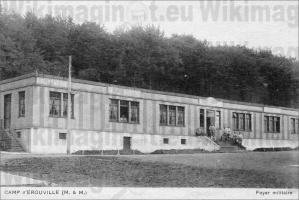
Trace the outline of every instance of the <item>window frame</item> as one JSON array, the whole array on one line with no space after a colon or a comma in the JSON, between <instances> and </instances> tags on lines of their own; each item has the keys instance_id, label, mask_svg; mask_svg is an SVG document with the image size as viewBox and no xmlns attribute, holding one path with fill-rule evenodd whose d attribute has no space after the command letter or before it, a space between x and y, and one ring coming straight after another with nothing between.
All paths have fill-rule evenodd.
<instances>
[{"instance_id":1,"label":"window frame","mask_svg":"<svg viewBox=\"0 0 299 200\"><path fill-rule=\"evenodd\" d=\"M247 130L251 132L252 130L252 114L250 113L245 113L245 130Z\"/></svg>"},{"instance_id":2,"label":"window frame","mask_svg":"<svg viewBox=\"0 0 299 200\"><path fill-rule=\"evenodd\" d=\"M181 138L181 145L187 145L187 139L183 138Z\"/></svg>"},{"instance_id":3,"label":"window frame","mask_svg":"<svg viewBox=\"0 0 299 200\"><path fill-rule=\"evenodd\" d=\"M54 118L67 118L68 101L68 93L57 91L49 91L49 117ZM51 93L54 94L59 94L60 98L59 99L59 113L60 114L56 115L51 114ZM71 119L73 119L75 118L74 113L74 106L75 94L72 93L70 94L71 98L71 104L70 109L71 115ZM66 99L66 103L65 104L65 99ZM65 108L66 110L66 115L65 112ZM67 96L66 98L65 97L66 96Z\"/></svg>"},{"instance_id":4,"label":"window frame","mask_svg":"<svg viewBox=\"0 0 299 200\"><path fill-rule=\"evenodd\" d=\"M109 110L109 122L125 123L132 124L140 124L140 102L136 101L119 99L111 98L110 97ZM121 121L121 113L120 111L121 107L125 107L125 106L120 104L121 100L123 102L127 102L128 104L127 109L128 107L128 116L127 121ZM133 106L135 110L137 107L137 117L136 121L133 121L132 118L132 108ZM112 116L111 113L113 107L116 108L116 119L110 117ZM116 103L112 104L113 100ZM133 105L131 104L137 104L135 105L131 106Z\"/></svg>"},{"instance_id":5,"label":"window frame","mask_svg":"<svg viewBox=\"0 0 299 200\"><path fill-rule=\"evenodd\" d=\"M219 110L215 110L215 123L214 124L215 128L219 130L220 128L221 130L221 111Z\"/></svg>"},{"instance_id":6,"label":"window frame","mask_svg":"<svg viewBox=\"0 0 299 200\"><path fill-rule=\"evenodd\" d=\"M160 121L159 119L160 125L167 126L168 124L168 106L163 104L160 104L159 109L160 107Z\"/></svg>"},{"instance_id":7,"label":"window frame","mask_svg":"<svg viewBox=\"0 0 299 200\"><path fill-rule=\"evenodd\" d=\"M264 133L281 133L281 119L280 121L281 117L280 116L272 115L264 115ZM277 129L277 125L279 125L278 127Z\"/></svg>"},{"instance_id":8,"label":"window frame","mask_svg":"<svg viewBox=\"0 0 299 200\"><path fill-rule=\"evenodd\" d=\"M169 138L163 138L163 144L169 144Z\"/></svg>"},{"instance_id":9,"label":"window frame","mask_svg":"<svg viewBox=\"0 0 299 200\"><path fill-rule=\"evenodd\" d=\"M164 104L160 104L159 107L160 114L159 125L162 126L182 127L184 127L186 122L185 119L185 107L183 106L168 105ZM182 123L183 121L183 124L179 123L178 117L179 119L179 114L182 114L183 118ZM170 124L170 117L174 117L173 116L175 117L174 123ZM164 113L166 113L166 123L162 120L162 116L164 118L165 116L161 114ZM172 112L175 111L174 115L171 116L170 113ZM181 109L181 111L178 110ZM163 107L163 111L162 109ZM165 109L166 107L166 111ZM173 111L170 111L171 110Z\"/></svg>"},{"instance_id":10,"label":"window frame","mask_svg":"<svg viewBox=\"0 0 299 200\"><path fill-rule=\"evenodd\" d=\"M61 107L62 109L61 103L62 105L62 93L60 92L54 91L50 91L49 94L49 117L55 118L59 118L62 117L61 114L62 110ZM54 106L55 109L57 109L56 107L58 107L58 108L57 113L59 114L53 114L52 107ZM51 96L52 93L52 95L57 94L55 95L56 97ZM57 100L58 104L58 105L55 104ZM51 99L56 98L53 100ZM59 99L58 97L59 95Z\"/></svg>"},{"instance_id":11,"label":"window frame","mask_svg":"<svg viewBox=\"0 0 299 200\"><path fill-rule=\"evenodd\" d=\"M251 113L243 112L234 112L232 113L233 123L233 130L236 131L248 132L252 132L252 115ZM247 124L247 120L248 118L248 122Z\"/></svg>"},{"instance_id":12,"label":"window frame","mask_svg":"<svg viewBox=\"0 0 299 200\"><path fill-rule=\"evenodd\" d=\"M62 116L63 118L67 118L68 101L68 93L62 93ZM71 93L70 95L71 97L71 107L70 105L71 118L74 119L74 94ZM65 102L65 95L66 97L66 105ZM65 108L66 110L66 116L65 113Z\"/></svg>"},{"instance_id":13,"label":"window frame","mask_svg":"<svg viewBox=\"0 0 299 200\"><path fill-rule=\"evenodd\" d=\"M200 128L204 128L205 126L205 109L201 108L200 109L200 120L199 118L200 123L199 121L200 125L199 123Z\"/></svg>"},{"instance_id":14,"label":"window frame","mask_svg":"<svg viewBox=\"0 0 299 200\"><path fill-rule=\"evenodd\" d=\"M177 106L177 126L184 126L185 124L185 108L182 106ZM180 122L179 120L181 114L182 115L182 119Z\"/></svg>"},{"instance_id":15,"label":"window frame","mask_svg":"<svg viewBox=\"0 0 299 200\"><path fill-rule=\"evenodd\" d=\"M291 134L299 134L299 118L291 117L290 120L290 127L291 129L290 130ZM294 122L292 125L292 120Z\"/></svg>"},{"instance_id":16,"label":"window frame","mask_svg":"<svg viewBox=\"0 0 299 200\"><path fill-rule=\"evenodd\" d=\"M26 109L26 95L25 91L19 91L18 94L19 101L18 102L18 107L19 111L18 116L19 118L24 117L25 117ZM21 109L22 108L24 109Z\"/></svg>"},{"instance_id":17,"label":"window frame","mask_svg":"<svg viewBox=\"0 0 299 200\"><path fill-rule=\"evenodd\" d=\"M177 107L175 106L169 105L168 110L168 125L171 126L177 126Z\"/></svg>"},{"instance_id":18,"label":"window frame","mask_svg":"<svg viewBox=\"0 0 299 200\"><path fill-rule=\"evenodd\" d=\"M67 138L67 133L63 132L59 132L59 139L62 140L66 140Z\"/></svg>"}]
</instances>

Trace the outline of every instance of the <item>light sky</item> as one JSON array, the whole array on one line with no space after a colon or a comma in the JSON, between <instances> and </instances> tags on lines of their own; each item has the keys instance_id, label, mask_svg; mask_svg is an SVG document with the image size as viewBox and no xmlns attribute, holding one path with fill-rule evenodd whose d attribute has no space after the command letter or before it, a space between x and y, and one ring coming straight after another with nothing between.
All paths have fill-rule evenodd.
<instances>
[{"instance_id":1,"label":"light sky","mask_svg":"<svg viewBox=\"0 0 299 200\"><path fill-rule=\"evenodd\" d=\"M121 27L125 28L136 25L152 25L159 26L166 36L174 34L189 34L201 40L207 40L213 45L236 45L240 44L255 48L266 48L271 49L273 53L283 55L287 57L295 57L298 59L298 1L193 1L88 1L17 1L1 0L3 8L24 14L28 11L34 11L37 15L42 16L46 14L71 16L77 24L86 21L91 21L104 25L108 31L114 31L117 27Z\"/></svg>"}]
</instances>

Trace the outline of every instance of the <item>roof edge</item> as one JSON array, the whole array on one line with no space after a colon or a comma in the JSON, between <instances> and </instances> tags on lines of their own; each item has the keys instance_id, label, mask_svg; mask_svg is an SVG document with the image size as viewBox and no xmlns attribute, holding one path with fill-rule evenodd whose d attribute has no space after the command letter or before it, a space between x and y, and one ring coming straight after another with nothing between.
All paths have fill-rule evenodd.
<instances>
[{"instance_id":1,"label":"roof edge","mask_svg":"<svg viewBox=\"0 0 299 200\"><path fill-rule=\"evenodd\" d=\"M38 76L37 73L29 73L27 74L11 78L5 79L0 81L0 84L3 84L12 82L25 79L28 78L36 77Z\"/></svg>"},{"instance_id":2,"label":"roof edge","mask_svg":"<svg viewBox=\"0 0 299 200\"><path fill-rule=\"evenodd\" d=\"M80 79L72 78L72 82L77 83L87 84L106 87L116 87L125 89L136 90L144 92L151 93L161 94L175 96L190 98L197 99L206 99L211 97L207 97L179 93L163 91L147 89L142 88L132 87L100 82L92 81ZM31 73L7 79L0 81L0 84L3 84L20 80L33 77L47 78L67 81L68 79L69 78L65 77L51 75L40 73L38 73L34 72L36 73ZM295 110L299 112L299 108L293 108L289 107L277 106L263 104L247 102L218 98L212 97L213 98L224 103L231 103L235 104L252 106L261 107L279 108L281 109L290 110L294 111Z\"/></svg>"}]
</instances>

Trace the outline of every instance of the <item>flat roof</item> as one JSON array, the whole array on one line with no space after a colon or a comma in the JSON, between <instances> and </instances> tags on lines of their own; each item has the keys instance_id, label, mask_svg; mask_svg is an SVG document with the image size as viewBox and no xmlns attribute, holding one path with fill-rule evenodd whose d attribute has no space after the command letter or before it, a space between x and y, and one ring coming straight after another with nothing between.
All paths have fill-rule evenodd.
<instances>
[{"instance_id":1,"label":"flat roof","mask_svg":"<svg viewBox=\"0 0 299 200\"><path fill-rule=\"evenodd\" d=\"M295 110L299 111L299 109L298 108L294 108L279 106L277 106L262 104L247 102L232 100L225 99L212 97L205 97L199 96L180 93L170 92L155 90L126 86L113 84L108 83L98 82L80 79L72 78L72 82L77 83L93 85L107 87L116 87L124 89L136 90L149 93L160 94L172 96L184 97L189 98L198 99L202 99L213 98L224 103L229 103L243 105L262 107L279 108L289 110ZM3 84L16 81L21 80L28 78L36 77L54 79L67 81L69 79L66 77L56 76L52 75L37 73L31 73L27 74L8 79L7 79L0 81L0 84Z\"/></svg>"}]
</instances>

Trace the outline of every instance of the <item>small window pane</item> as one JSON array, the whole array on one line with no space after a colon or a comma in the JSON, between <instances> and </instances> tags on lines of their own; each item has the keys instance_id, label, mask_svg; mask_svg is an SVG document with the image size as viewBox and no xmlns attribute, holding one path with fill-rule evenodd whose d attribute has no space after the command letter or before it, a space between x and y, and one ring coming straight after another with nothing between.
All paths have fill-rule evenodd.
<instances>
[{"instance_id":1,"label":"small window pane","mask_svg":"<svg viewBox=\"0 0 299 200\"><path fill-rule=\"evenodd\" d=\"M295 123L295 118L291 118L291 132L293 135L296 131L295 132L296 128Z\"/></svg>"},{"instance_id":2,"label":"small window pane","mask_svg":"<svg viewBox=\"0 0 299 200\"><path fill-rule=\"evenodd\" d=\"M239 115L239 130L245 130L245 114L241 113Z\"/></svg>"},{"instance_id":3,"label":"small window pane","mask_svg":"<svg viewBox=\"0 0 299 200\"><path fill-rule=\"evenodd\" d=\"M21 91L23 92L19 92L19 117L24 117L25 115L25 91Z\"/></svg>"},{"instance_id":4,"label":"small window pane","mask_svg":"<svg viewBox=\"0 0 299 200\"><path fill-rule=\"evenodd\" d=\"M274 121L273 117L269 117L269 132L273 132L274 130Z\"/></svg>"},{"instance_id":5,"label":"small window pane","mask_svg":"<svg viewBox=\"0 0 299 200\"><path fill-rule=\"evenodd\" d=\"M275 132L278 133L280 132L280 117L275 117Z\"/></svg>"},{"instance_id":6,"label":"small window pane","mask_svg":"<svg viewBox=\"0 0 299 200\"><path fill-rule=\"evenodd\" d=\"M215 128L219 129L221 126L221 115L220 111L216 111L215 120Z\"/></svg>"},{"instance_id":7,"label":"small window pane","mask_svg":"<svg viewBox=\"0 0 299 200\"><path fill-rule=\"evenodd\" d=\"M137 102L131 102L131 122L136 123L140 122L139 121L139 103Z\"/></svg>"},{"instance_id":8,"label":"small window pane","mask_svg":"<svg viewBox=\"0 0 299 200\"><path fill-rule=\"evenodd\" d=\"M59 139L65 140L66 138L67 133L59 133Z\"/></svg>"},{"instance_id":9,"label":"small window pane","mask_svg":"<svg viewBox=\"0 0 299 200\"><path fill-rule=\"evenodd\" d=\"M167 138L163 138L163 142L164 144L168 144L169 143L169 139Z\"/></svg>"},{"instance_id":10,"label":"small window pane","mask_svg":"<svg viewBox=\"0 0 299 200\"><path fill-rule=\"evenodd\" d=\"M174 106L169 106L169 125L176 125L176 107Z\"/></svg>"},{"instance_id":11,"label":"small window pane","mask_svg":"<svg viewBox=\"0 0 299 200\"><path fill-rule=\"evenodd\" d=\"M118 121L118 102L120 101L113 99L110 100L110 106L109 104L110 108L110 112L109 119L112 121Z\"/></svg>"},{"instance_id":12,"label":"small window pane","mask_svg":"<svg viewBox=\"0 0 299 200\"><path fill-rule=\"evenodd\" d=\"M233 126L234 130L238 130L239 129L238 120L238 113L233 113Z\"/></svg>"},{"instance_id":13,"label":"small window pane","mask_svg":"<svg viewBox=\"0 0 299 200\"><path fill-rule=\"evenodd\" d=\"M59 117L61 116L61 93L57 92L50 92L50 106L49 104L50 112L50 116Z\"/></svg>"},{"instance_id":14,"label":"small window pane","mask_svg":"<svg viewBox=\"0 0 299 200\"><path fill-rule=\"evenodd\" d=\"M68 93L63 93L63 117L67 117L69 115L67 114L68 108ZM74 118L74 94L71 94L71 104L70 108L71 112L71 118Z\"/></svg>"},{"instance_id":15,"label":"small window pane","mask_svg":"<svg viewBox=\"0 0 299 200\"><path fill-rule=\"evenodd\" d=\"M251 129L251 114L246 114L245 117L245 130L250 131Z\"/></svg>"},{"instance_id":16,"label":"small window pane","mask_svg":"<svg viewBox=\"0 0 299 200\"><path fill-rule=\"evenodd\" d=\"M181 144L185 145L186 143L186 139L181 139Z\"/></svg>"},{"instance_id":17,"label":"small window pane","mask_svg":"<svg viewBox=\"0 0 299 200\"><path fill-rule=\"evenodd\" d=\"M204 127L204 122L205 118L204 113L204 109L200 109L200 127Z\"/></svg>"},{"instance_id":18,"label":"small window pane","mask_svg":"<svg viewBox=\"0 0 299 200\"><path fill-rule=\"evenodd\" d=\"M176 124L181 125L183 126L184 124L185 113L184 112L184 107L178 107L178 123Z\"/></svg>"},{"instance_id":19,"label":"small window pane","mask_svg":"<svg viewBox=\"0 0 299 200\"><path fill-rule=\"evenodd\" d=\"M68 94L67 93L63 93L63 117L67 117L68 105Z\"/></svg>"},{"instance_id":20,"label":"small window pane","mask_svg":"<svg viewBox=\"0 0 299 200\"><path fill-rule=\"evenodd\" d=\"M129 103L130 102L121 100L120 103L120 122L128 122L129 120Z\"/></svg>"},{"instance_id":21,"label":"small window pane","mask_svg":"<svg viewBox=\"0 0 299 200\"><path fill-rule=\"evenodd\" d=\"M160 124L165 125L167 125L167 106L165 105L160 105Z\"/></svg>"}]
</instances>

